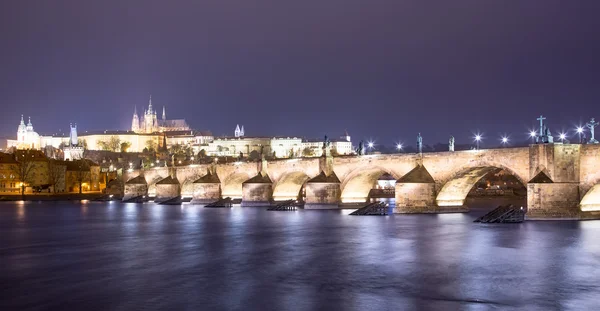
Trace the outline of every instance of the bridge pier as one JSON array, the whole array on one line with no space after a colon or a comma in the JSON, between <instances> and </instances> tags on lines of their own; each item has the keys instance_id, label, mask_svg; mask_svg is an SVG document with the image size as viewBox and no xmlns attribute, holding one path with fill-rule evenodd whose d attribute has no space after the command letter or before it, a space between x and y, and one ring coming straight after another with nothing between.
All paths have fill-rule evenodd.
<instances>
[{"instance_id":1,"label":"bridge pier","mask_svg":"<svg viewBox=\"0 0 600 311\"><path fill-rule=\"evenodd\" d=\"M306 194L304 209L338 209L341 201L341 184L339 179L333 172L328 176L322 171L319 175L307 181L305 188Z\"/></svg>"},{"instance_id":2,"label":"bridge pier","mask_svg":"<svg viewBox=\"0 0 600 311\"><path fill-rule=\"evenodd\" d=\"M133 178L126 182L125 181L124 189L123 202L140 196L146 196L148 193L148 185L143 175L140 175L134 178Z\"/></svg>"},{"instance_id":3,"label":"bridge pier","mask_svg":"<svg viewBox=\"0 0 600 311\"><path fill-rule=\"evenodd\" d=\"M206 175L193 182L193 198L191 202L193 204L205 204L215 202L221 198L221 183L219 178L216 173L212 174L209 169Z\"/></svg>"},{"instance_id":4,"label":"bridge pier","mask_svg":"<svg viewBox=\"0 0 600 311\"><path fill-rule=\"evenodd\" d=\"M395 188L395 198L396 204L394 209L394 213L430 213L435 211L435 183L401 183L397 182Z\"/></svg>"},{"instance_id":5,"label":"bridge pier","mask_svg":"<svg viewBox=\"0 0 600 311\"><path fill-rule=\"evenodd\" d=\"M529 219L550 219L554 218L569 219L577 219L581 218L582 214L579 208L579 187L578 183L528 183L527 188L527 202L528 208L526 216Z\"/></svg>"},{"instance_id":6,"label":"bridge pier","mask_svg":"<svg viewBox=\"0 0 600 311\"><path fill-rule=\"evenodd\" d=\"M271 204L273 191L272 182L270 178L267 174L261 172L254 177L242 183L242 200L241 207L264 206L268 206Z\"/></svg>"},{"instance_id":7,"label":"bridge pier","mask_svg":"<svg viewBox=\"0 0 600 311\"><path fill-rule=\"evenodd\" d=\"M468 208L463 205L463 201L443 201L441 205L436 199L437 197L436 188L436 184L434 179L423 165L419 164L418 166L396 181L395 192L396 206L393 213L441 213L464 212L468 212Z\"/></svg>"},{"instance_id":8,"label":"bridge pier","mask_svg":"<svg viewBox=\"0 0 600 311\"><path fill-rule=\"evenodd\" d=\"M169 176L156 183L156 191L155 202L158 203L164 202L169 200L174 199L180 196L180 184L176 177L174 178Z\"/></svg>"},{"instance_id":9,"label":"bridge pier","mask_svg":"<svg viewBox=\"0 0 600 311\"><path fill-rule=\"evenodd\" d=\"M529 163L530 179L527 185L527 200L528 210L526 215L527 219L578 219L582 217L582 213L579 207L580 197L579 193L580 177L580 163L581 145L561 144L539 144L529 146Z\"/></svg>"}]
</instances>

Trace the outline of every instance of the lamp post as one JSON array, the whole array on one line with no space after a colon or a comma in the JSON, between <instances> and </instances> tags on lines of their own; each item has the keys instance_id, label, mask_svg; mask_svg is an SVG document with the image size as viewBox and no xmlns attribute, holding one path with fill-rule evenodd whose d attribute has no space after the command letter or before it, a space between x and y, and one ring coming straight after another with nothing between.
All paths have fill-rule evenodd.
<instances>
[{"instance_id":1,"label":"lamp post","mask_svg":"<svg viewBox=\"0 0 600 311\"><path fill-rule=\"evenodd\" d=\"M576 131L577 131L579 138L579 143L581 144L583 143L582 138L582 134L584 130L582 127L578 127Z\"/></svg>"},{"instance_id":2,"label":"lamp post","mask_svg":"<svg viewBox=\"0 0 600 311\"><path fill-rule=\"evenodd\" d=\"M396 148L399 152L401 152L403 147L404 146L400 143L397 143Z\"/></svg>"},{"instance_id":3,"label":"lamp post","mask_svg":"<svg viewBox=\"0 0 600 311\"><path fill-rule=\"evenodd\" d=\"M531 131L530 134L531 140L532 138L532 143L535 143L535 138L537 134L536 131Z\"/></svg>"},{"instance_id":4,"label":"lamp post","mask_svg":"<svg viewBox=\"0 0 600 311\"><path fill-rule=\"evenodd\" d=\"M504 147L506 147L506 146L508 142L508 138L506 137L502 137L501 141Z\"/></svg>"},{"instance_id":5,"label":"lamp post","mask_svg":"<svg viewBox=\"0 0 600 311\"><path fill-rule=\"evenodd\" d=\"M477 134L475 137L476 145L476 149L479 150L480 148L480 142L482 138L481 135Z\"/></svg>"},{"instance_id":6,"label":"lamp post","mask_svg":"<svg viewBox=\"0 0 600 311\"><path fill-rule=\"evenodd\" d=\"M559 136L559 138L561 141L561 143L565 143L564 142L566 138L566 134L565 133L561 133Z\"/></svg>"}]
</instances>

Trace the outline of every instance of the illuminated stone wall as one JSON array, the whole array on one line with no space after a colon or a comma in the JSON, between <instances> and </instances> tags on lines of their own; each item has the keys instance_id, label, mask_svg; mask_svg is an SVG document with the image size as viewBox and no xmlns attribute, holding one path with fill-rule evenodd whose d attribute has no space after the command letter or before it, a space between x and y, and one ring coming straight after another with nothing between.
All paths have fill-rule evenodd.
<instances>
[{"instance_id":1,"label":"illuminated stone wall","mask_svg":"<svg viewBox=\"0 0 600 311\"><path fill-rule=\"evenodd\" d=\"M244 183L242 189L243 192L242 197L242 206L269 206L272 199L272 183Z\"/></svg>"},{"instance_id":2,"label":"illuminated stone wall","mask_svg":"<svg viewBox=\"0 0 600 311\"><path fill-rule=\"evenodd\" d=\"M322 205L336 208L339 203L366 202L369 192L382 174L387 173L399 180L420 165L430 176L432 182L396 183L396 202L406 210L397 209L397 212L412 212L417 207L432 207L420 212L439 212L464 210L464 200L475 183L487 173L502 169L513 175L525 185L540 172L549 175L551 185L535 184L527 187L532 214L552 216L548 211L570 215L588 191L593 196L591 189L600 183L600 145L569 145L555 144L551 145L533 145L529 147L414 154L373 155L334 157L331 171L339 182L311 183L311 179L316 178L324 168L320 158L282 159L269 161L266 170L272 181L272 197L277 200L294 199L305 186L306 208ZM244 189L243 184L260 171L260 162L238 162L217 164L215 168L220 180L220 187L223 197L244 198L248 201L271 199L263 189L254 193L254 186L249 186ZM176 174L183 188L192 187L190 182L206 173L207 165L177 167ZM144 171L145 178L148 182L150 192L154 191L152 185L169 174L168 169L156 168ZM584 200L589 208L596 205L600 209L600 199L590 198ZM130 178L141 172L133 171L126 174Z\"/></svg>"},{"instance_id":3,"label":"illuminated stone wall","mask_svg":"<svg viewBox=\"0 0 600 311\"><path fill-rule=\"evenodd\" d=\"M193 196L192 203L199 204L205 204L214 202L220 199L221 197L220 183L193 183Z\"/></svg>"}]
</instances>

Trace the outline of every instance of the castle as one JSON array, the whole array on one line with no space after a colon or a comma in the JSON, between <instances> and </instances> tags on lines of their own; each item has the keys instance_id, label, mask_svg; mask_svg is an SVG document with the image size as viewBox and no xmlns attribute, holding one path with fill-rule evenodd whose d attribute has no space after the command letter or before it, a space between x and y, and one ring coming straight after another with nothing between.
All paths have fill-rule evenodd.
<instances>
[{"instance_id":1,"label":"castle","mask_svg":"<svg viewBox=\"0 0 600 311\"><path fill-rule=\"evenodd\" d=\"M153 109L151 95L150 97L148 107L144 112L141 120L137 113L137 108L135 108L132 120L131 131L138 133L153 133L162 132L185 131L191 130L184 119L167 120L165 107L163 105L162 118L158 120L157 111Z\"/></svg>"}]
</instances>

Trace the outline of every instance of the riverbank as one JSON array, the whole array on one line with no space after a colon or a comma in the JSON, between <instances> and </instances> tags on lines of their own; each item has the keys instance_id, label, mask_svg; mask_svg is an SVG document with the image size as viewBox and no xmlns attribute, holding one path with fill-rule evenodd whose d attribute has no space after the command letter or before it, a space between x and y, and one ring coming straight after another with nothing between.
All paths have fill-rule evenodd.
<instances>
[{"instance_id":1,"label":"riverbank","mask_svg":"<svg viewBox=\"0 0 600 311\"><path fill-rule=\"evenodd\" d=\"M0 201L61 201L93 200L109 200L108 196L99 192L95 192L91 193L84 193L80 194L76 193L75 194L71 193L49 194L35 194L15 195L11 194L5 195L0 195Z\"/></svg>"}]
</instances>

